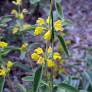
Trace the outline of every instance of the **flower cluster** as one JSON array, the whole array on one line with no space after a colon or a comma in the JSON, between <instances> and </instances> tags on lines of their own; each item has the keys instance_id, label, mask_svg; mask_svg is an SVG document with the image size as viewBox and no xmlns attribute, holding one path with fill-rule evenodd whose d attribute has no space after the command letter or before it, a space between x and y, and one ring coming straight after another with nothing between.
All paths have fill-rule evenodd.
<instances>
[{"instance_id":1,"label":"flower cluster","mask_svg":"<svg viewBox=\"0 0 92 92\"><path fill-rule=\"evenodd\" d=\"M37 25L34 31L34 35L37 36L42 34L43 32L44 34L43 38L46 40L50 40L51 38L51 29L52 29L50 25L51 24L51 20L49 16L46 20L46 21L42 18L38 18L37 22L36 20L36 25ZM61 20L58 20L54 22L54 29L57 31L63 31L64 30L63 25Z\"/></svg>"},{"instance_id":2,"label":"flower cluster","mask_svg":"<svg viewBox=\"0 0 92 92\"><path fill-rule=\"evenodd\" d=\"M15 25L12 29L12 33L15 34L15 33L24 31L29 30L31 29L31 25L27 23L25 23L21 26L23 27L20 26L22 25L16 24Z\"/></svg>"},{"instance_id":3,"label":"flower cluster","mask_svg":"<svg viewBox=\"0 0 92 92\"><path fill-rule=\"evenodd\" d=\"M53 67L57 67L59 62L59 64L63 64L63 60L61 55L59 54L61 53L55 52L53 54L53 60L52 57L52 48L50 47L48 48L46 57L45 58L45 54L42 48L38 47L38 49L37 47L31 55L31 58L35 61L37 61L37 64L45 64L46 63L48 67L49 68Z\"/></svg>"},{"instance_id":4,"label":"flower cluster","mask_svg":"<svg viewBox=\"0 0 92 92\"><path fill-rule=\"evenodd\" d=\"M6 76L7 74L8 73L9 73L14 64L14 63L11 62L11 61L7 61L9 62L5 65L7 66L1 66L0 71L0 76Z\"/></svg>"}]
</instances>

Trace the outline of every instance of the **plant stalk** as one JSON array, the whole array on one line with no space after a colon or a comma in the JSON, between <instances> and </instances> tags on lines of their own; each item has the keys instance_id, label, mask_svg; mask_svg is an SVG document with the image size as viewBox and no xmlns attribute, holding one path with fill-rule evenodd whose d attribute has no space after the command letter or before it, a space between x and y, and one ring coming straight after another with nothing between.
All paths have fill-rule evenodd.
<instances>
[{"instance_id":1,"label":"plant stalk","mask_svg":"<svg viewBox=\"0 0 92 92\"><path fill-rule=\"evenodd\" d=\"M52 57L51 58L53 62L53 58L54 46L54 28L53 15L53 0L50 0L50 12L51 24L51 41L52 53ZM53 66L51 69L51 88L50 92L53 92Z\"/></svg>"}]
</instances>

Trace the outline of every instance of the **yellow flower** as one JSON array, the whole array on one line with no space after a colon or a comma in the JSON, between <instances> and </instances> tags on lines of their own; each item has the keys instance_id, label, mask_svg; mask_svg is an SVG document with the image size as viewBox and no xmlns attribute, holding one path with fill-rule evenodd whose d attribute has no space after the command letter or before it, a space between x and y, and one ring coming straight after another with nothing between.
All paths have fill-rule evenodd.
<instances>
[{"instance_id":1,"label":"yellow flower","mask_svg":"<svg viewBox=\"0 0 92 92\"><path fill-rule=\"evenodd\" d=\"M32 59L36 61L40 59L38 58L40 57L37 53L33 53L31 56Z\"/></svg>"},{"instance_id":2,"label":"yellow flower","mask_svg":"<svg viewBox=\"0 0 92 92\"><path fill-rule=\"evenodd\" d=\"M49 15L47 19L46 18L46 23L49 24L51 24L51 20Z\"/></svg>"},{"instance_id":3,"label":"yellow flower","mask_svg":"<svg viewBox=\"0 0 92 92\"><path fill-rule=\"evenodd\" d=\"M55 66L55 62L50 59L47 59L47 64L49 68L50 68Z\"/></svg>"},{"instance_id":4,"label":"yellow flower","mask_svg":"<svg viewBox=\"0 0 92 92\"><path fill-rule=\"evenodd\" d=\"M38 48L34 50L37 54L43 54L43 49L39 47Z\"/></svg>"},{"instance_id":5,"label":"yellow flower","mask_svg":"<svg viewBox=\"0 0 92 92\"><path fill-rule=\"evenodd\" d=\"M54 24L54 27L56 31L63 31L64 30L63 25L61 20L57 20Z\"/></svg>"},{"instance_id":6,"label":"yellow flower","mask_svg":"<svg viewBox=\"0 0 92 92\"><path fill-rule=\"evenodd\" d=\"M28 44L27 43L23 43L20 49L20 50L25 51L27 48Z\"/></svg>"},{"instance_id":7,"label":"yellow flower","mask_svg":"<svg viewBox=\"0 0 92 92\"><path fill-rule=\"evenodd\" d=\"M12 14L14 14L16 18L23 19L24 19L24 15L21 11L21 13L18 13L14 8L11 13Z\"/></svg>"},{"instance_id":8,"label":"yellow flower","mask_svg":"<svg viewBox=\"0 0 92 92\"><path fill-rule=\"evenodd\" d=\"M1 69L0 70L0 76L5 76L7 72L7 70L3 68Z\"/></svg>"},{"instance_id":9,"label":"yellow flower","mask_svg":"<svg viewBox=\"0 0 92 92\"><path fill-rule=\"evenodd\" d=\"M31 29L31 25L26 23L23 25L23 30L27 30Z\"/></svg>"},{"instance_id":10,"label":"yellow flower","mask_svg":"<svg viewBox=\"0 0 92 92\"><path fill-rule=\"evenodd\" d=\"M44 34L44 39L46 40L50 40L51 38L51 31L50 30Z\"/></svg>"},{"instance_id":11,"label":"yellow flower","mask_svg":"<svg viewBox=\"0 0 92 92\"><path fill-rule=\"evenodd\" d=\"M44 23L45 25L45 22L43 18L37 18L39 19L35 22L39 25L42 26Z\"/></svg>"},{"instance_id":12,"label":"yellow flower","mask_svg":"<svg viewBox=\"0 0 92 92\"><path fill-rule=\"evenodd\" d=\"M35 30L34 35L39 35L43 32L43 28L41 27L36 27Z\"/></svg>"},{"instance_id":13,"label":"yellow flower","mask_svg":"<svg viewBox=\"0 0 92 92\"><path fill-rule=\"evenodd\" d=\"M53 52L52 51L52 48L50 46L47 51L49 53Z\"/></svg>"},{"instance_id":14,"label":"yellow flower","mask_svg":"<svg viewBox=\"0 0 92 92\"><path fill-rule=\"evenodd\" d=\"M24 15L25 14L22 13L18 14L18 18L22 20L23 18L24 20Z\"/></svg>"},{"instance_id":15,"label":"yellow flower","mask_svg":"<svg viewBox=\"0 0 92 92\"><path fill-rule=\"evenodd\" d=\"M16 15L14 16L17 17L18 17L18 13L14 8L11 13L12 14Z\"/></svg>"},{"instance_id":16,"label":"yellow flower","mask_svg":"<svg viewBox=\"0 0 92 92\"><path fill-rule=\"evenodd\" d=\"M13 35L14 34L18 32L19 30L19 28L18 27L14 27L12 30Z\"/></svg>"},{"instance_id":17,"label":"yellow flower","mask_svg":"<svg viewBox=\"0 0 92 92\"><path fill-rule=\"evenodd\" d=\"M44 64L45 62L44 63L44 58L43 57L39 57L39 61L38 59L37 64Z\"/></svg>"},{"instance_id":18,"label":"yellow flower","mask_svg":"<svg viewBox=\"0 0 92 92\"><path fill-rule=\"evenodd\" d=\"M18 0L11 2L16 5L21 5L22 4L22 0Z\"/></svg>"},{"instance_id":19,"label":"yellow flower","mask_svg":"<svg viewBox=\"0 0 92 92\"><path fill-rule=\"evenodd\" d=\"M53 55L54 60L61 59L61 57L59 53L58 52L54 52Z\"/></svg>"},{"instance_id":20,"label":"yellow flower","mask_svg":"<svg viewBox=\"0 0 92 92\"><path fill-rule=\"evenodd\" d=\"M8 46L8 43L1 41L0 44L0 48L3 48Z\"/></svg>"},{"instance_id":21,"label":"yellow flower","mask_svg":"<svg viewBox=\"0 0 92 92\"><path fill-rule=\"evenodd\" d=\"M14 64L13 62L9 61L8 60L7 67L8 68L12 68Z\"/></svg>"}]
</instances>

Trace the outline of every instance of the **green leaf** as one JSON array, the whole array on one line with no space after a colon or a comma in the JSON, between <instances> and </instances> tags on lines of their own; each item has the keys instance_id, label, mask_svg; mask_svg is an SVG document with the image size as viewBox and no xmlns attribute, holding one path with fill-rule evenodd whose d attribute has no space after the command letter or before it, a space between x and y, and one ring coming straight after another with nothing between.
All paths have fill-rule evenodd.
<instances>
[{"instance_id":1,"label":"green leaf","mask_svg":"<svg viewBox=\"0 0 92 92\"><path fill-rule=\"evenodd\" d=\"M45 86L41 86L39 90L39 92L49 92L50 91L49 87Z\"/></svg>"},{"instance_id":2,"label":"green leaf","mask_svg":"<svg viewBox=\"0 0 92 92\"><path fill-rule=\"evenodd\" d=\"M3 92L3 90L5 79L4 77L0 77L0 92Z\"/></svg>"},{"instance_id":3,"label":"green leaf","mask_svg":"<svg viewBox=\"0 0 92 92\"><path fill-rule=\"evenodd\" d=\"M24 59L26 55L26 51L21 51L20 58L22 61Z\"/></svg>"},{"instance_id":4,"label":"green leaf","mask_svg":"<svg viewBox=\"0 0 92 92\"><path fill-rule=\"evenodd\" d=\"M3 27L1 28L6 27L7 27L7 24L3 23L5 24L0 23L0 27Z\"/></svg>"},{"instance_id":5,"label":"green leaf","mask_svg":"<svg viewBox=\"0 0 92 92\"><path fill-rule=\"evenodd\" d=\"M4 56L8 54L11 50L12 49L7 48L3 48L5 49L1 50L0 55Z\"/></svg>"},{"instance_id":6,"label":"green leaf","mask_svg":"<svg viewBox=\"0 0 92 92\"><path fill-rule=\"evenodd\" d=\"M31 81L31 83L34 79L33 76L27 76L23 78L22 79L22 80L27 81Z\"/></svg>"},{"instance_id":7,"label":"green leaf","mask_svg":"<svg viewBox=\"0 0 92 92\"><path fill-rule=\"evenodd\" d=\"M27 92L26 88L22 85L21 84L17 84L17 89L18 87L19 92Z\"/></svg>"},{"instance_id":8,"label":"green leaf","mask_svg":"<svg viewBox=\"0 0 92 92\"><path fill-rule=\"evenodd\" d=\"M66 45L64 40L62 36L58 35L57 35L60 42L64 50L67 55L68 57L69 55L69 53Z\"/></svg>"},{"instance_id":9,"label":"green leaf","mask_svg":"<svg viewBox=\"0 0 92 92\"><path fill-rule=\"evenodd\" d=\"M35 4L41 1L39 0L29 0L31 4Z\"/></svg>"},{"instance_id":10,"label":"green leaf","mask_svg":"<svg viewBox=\"0 0 92 92\"><path fill-rule=\"evenodd\" d=\"M26 71L31 72L33 70L28 66L19 62L17 62L13 65L16 67L18 67Z\"/></svg>"},{"instance_id":11,"label":"green leaf","mask_svg":"<svg viewBox=\"0 0 92 92\"><path fill-rule=\"evenodd\" d=\"M27 92L32 92L32 89L27 89Z\"/></svg>"},{"instance_id":12,"label":"green leaf","mask_svg":"<svg viewBox=\"0 0 92 92\"><path fill-rule=\"evenodd\" d=\"M33 82L34 81L34 77L32 76L25 76L27 77L23 77L22 80L30 82ZM50 85L45 82L46 81L41 80L40 83L43 85L48 86Z\"/></svg>"},{"instance_id":13,"label":"green leaf","mask_svg":"<svg viewBox=\"0 0 92 92\"><path fill-rule=\"evenodd\" d=\"M59 18L63 20L64 18L63 10L60 0L56 0L55 3L56 11Z\"/></svg>"},{"instance_id":14,"label":"green leaf","mask_svg":"<svg viewBox=\"0 0 92 92\"><path fill-rule=\"evenodd\" d=\"M84 71L84 76L85 74L86 78L89 82L92 88L92 72L87 71L89 72L85 71Z\"/></svg>"},{"instance_id":15,"label":"green leaf","mask_svg":"<svg viewBox=\"0 0 92 92\"><path fill-rule=\"evenodd\" d=\"M41 65L36 71L34 76L33 87L33 92L38 92L38 87L39 89L41 78L42 78L42 74L43 70L42 72L43 68L42 70L43 67Z\"/></svg>"},{"instance_id":16,"label":"green leaf","mask_svg":"<svg viewBox=\"0 0 92 92\"><path fill-rule=\"evenodd\" d=\"M89 92L86 90L81 90L78 92Z\"/></svg>"},{"instance_id":17,"label":"green leaf","mask_svg":"<svg viewBox=\"0 0 92 92\"><path fill-rule=\"evenodd\" d=\"M57 90L59 89L59 91L56 92L79 92L79 90L69 85L68 84L62 83L58 85L58 89ZM62 91L62 90L64 90ZM61 90L61 91L60 90Z\"/></svg>"},{"instance_id":18,"label":"green leaf","mask_svg":"<svg viewBox=\"0 0 92 92\"><path fill-rule=\"evenodd\" d=\"M12 20L8 15L7 17L3 17L1 20L2 25L3 24L8 22Z\"/></svg>"},{"instance_id":19,"label":"green leaf","mask_svg":"<svg viewBox=\"0 0 92 92\"><path fill-rule=\"evenodd\" d=\"M72 21L68 19L64 19L62 22L63 22L63 26L69 25L72 24Z\"/></svg>"}]
</instances>

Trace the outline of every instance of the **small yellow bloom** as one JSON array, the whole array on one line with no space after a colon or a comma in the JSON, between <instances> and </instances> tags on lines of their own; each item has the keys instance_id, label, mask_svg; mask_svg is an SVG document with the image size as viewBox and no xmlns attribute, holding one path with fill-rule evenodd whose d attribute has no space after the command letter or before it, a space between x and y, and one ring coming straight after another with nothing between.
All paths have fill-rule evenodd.
<instances>
[{"instance_id":1,"label":"small yellow bloom","mask_svg":"<svg viewBox=\"0 0 92 92\"><path fill-rule=\"evenodd\" d=\"M0 44L0 48L3 48L8 46L8 43L1 41Z\"/></svg>"},{"instance_id":2,"label":"small yellow bloom","mask_svg":"<svg viewBox=\"0 0 92 92\"><path fill-rule=\"evenodd\" d=\"M23 43L20 49L23 51L25 51L27 48L28 44L27 43Z\"/></svg>"},{"instance_id":3,"label":"small yellow bloom","mask_svg":"<svg viewBox=\"0 0 92 92\"><path fill-rule=\"evenodd\" d=\"M39 61L38 59L37 64L44 64L45 62L44 63L44 58L43 57L39 57Z\"/></svg>"},{"instance_id":4,"label":"small yellow bloom","mask_svg":"<svg viewBox=\"0 0 92 92\"><path fill-rule=\"evenodd\" d=\"M19 30L19 28L18 27L14 27L12 30L13 35L14 34L18 32Z\"/></svg>"},{"instance_id":5,"label":"small yellow bloom","mask_svg":"<svg viewBox=\"0 0 92 92\"><path fill-rule=\"evenodd\" d=\"M54 52L53 55L54 60L61 59L61 55L57 52Z\"/></svg>"},{"instance_id":6,"label":"small yellow bloom","mask_svg":"<svg viewBox=\"0 0 92 92\"><path fill-rule=\"evenodd\" d=\"M13 62L9 61L8 60L7 67L8 68L12 68L14 64Z\"/></svg>"},{"instance_id":7,"label":"small yellow bloom","mask_svg":"<svg viewBox=\"0 0 92 92\"><path fill-rule=\"evenodd\" d=\"M23 25L23 30L27 30L31 29L31 25L26 23Z\"/></svg>"},{"instance_id":8,"label":"small yellow bloom","mask_svg":"<svg viewBox=\"0 0 92 92\"><path fill-rule=\"evenodd\" d=\"M35 51L35 53L39 54L43 54L43 49L39 47L33 51Z\"/></svg>"},{"instance_id":9,"label":"small yellow bloom","mask_svg":"<svg viewBox=\"0 0 92 92\"><path fill-rule=\"evenodd\" d=\"M50 30L44 34L44 39L46 40L50 40L51 38L51 31Z\"/></svg>"},{"instance_id":10,"label":"small yellow bloom","mask_svg":"<svg viewBox=\"0 0 92 92\"><path fill-rule=\"evenodd\" d=\"M14 8L11 13L12 14L14 14L16 18L23 19L24 19L24 15L21 11L21 13L18 13Z\"/></svg>"},{"instance_id":11,"label":"small yellow bloom","mask_svg":"<svg viewBox=\"0 0 92 92\"><path fill-rule=\"evenodd\" d=\"M36 27L35 30L34 35L39 35L43 32L43 28L41 27Z\"/></svg>"},{"instance_id":12,"label":"small yellow bloom","mask_svg":"<svg viewBox=\"0 0 92 92\"><path fill-rule=\"evenodd\" d=\"M18 18L22 20L23 18L24 20L24 15L25 14L22 13L18 14Z\"/></svg>"},{"instance_id":13,"label":"small yellow bloom","mask_svg":"<svg viewBox=\"0 0 92 92\"><path fill-rule=\"evenodd\" d=\"M16 16L14 17L18 17L18 13L14 8L11 13L12 14Z\"/></svg>"},{"instance_id":14,"label":"small yellow bloom","mask_svg":"<svg viewBox=\"0 0 92 92\"><path fill-rule=\"evenodd\" d=\"M47 19L46 18L46 23L49 24L51 24L51 20L49 15Z\"/></svg>"},{"instance_id":15,"label":"small yellow bloom","mask_svg":"<svg viewBox=\"0 0 92 92\"><path fill-rule=\"evenodd\" d=\"M35 22L39 25L42 26L44 23L45 25L45 22L43 18L37 18L39 19Z\"/></svg>"},{"instance_id":16,"label":"small yellow bloom","mask_svg":"<svg viewBox=\"0 0 92 92\"><path fill-rule=\"evenodd\" d=\"M21 5L22 4L22 0L18 0L11 2L16 5Z\"/></svg>"},{"instance_id":17,"label":"small yellow bloom","mask_svg":"<svg viewBox=\"0 0 92 92\"><path fill-rule=\"evenodd\" d=\"M2 68L1 70L0 68L0 76L5 76L7 72L6 69Z\"/></svg>"},{"instance_id":18,"label":"small yellow bloom","mask_svg":"<svg viewBox=\"0 0 92 92\"><path fill-rule=\"evenodd\" d=\"M38 53L33 53L31 56L32 59L36 61L39 60L40 55L36 54Z\"/></svg>"},{"instance_id":19,"label":"small yellow bloom","mask_svg":"<svg viewBox=\"0 0 92 92\"><path fill-rule=\"evenodd\" d=\"M52 48L50 46L47 51L49 53L53 52L52 51Z\"/></svg>"},{"instance_id":20,"label":"small yellow bloom","mask_svg":"<svg viewBox=\"0 0 92 92\"><path fill-rule=\"evenodd\" d=\"M55 62L50 59L47 59L47 64L49 68L50 68L55 66Z\"/></svg>"},{"instance_id":21,"label":"small yellow bloom","mask_svg":"<svg viewBox=\"0 0 92 92\"><path fill-rule=\"evenodd\" d=\"M54 24L54 27L56 31L63 31L64 30L63 25L61 20L57 20Z\"/></svg>"}]
</instances>

